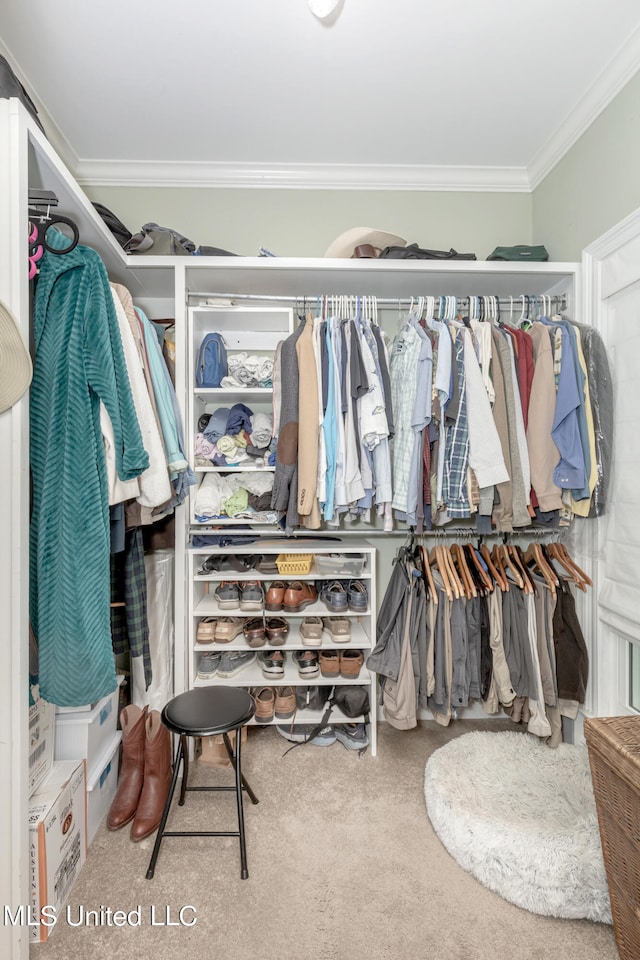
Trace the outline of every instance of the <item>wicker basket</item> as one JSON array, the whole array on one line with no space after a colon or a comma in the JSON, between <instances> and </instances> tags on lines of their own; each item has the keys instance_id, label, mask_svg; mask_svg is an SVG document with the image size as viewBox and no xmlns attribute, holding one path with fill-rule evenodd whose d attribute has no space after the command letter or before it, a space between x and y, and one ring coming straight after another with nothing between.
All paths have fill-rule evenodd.
<instances>
[{"instance_id":1,"label":"wicker basket","mask_svg":"<svg viewBox=\"0 0 640 960\"><path fill-rule=\"evenodd\" d=\"M310 574L313 560L313 554L279 554L276 560L277 567L280 575L285 576L297 576Z\"/></svg>"},{"instance_id":2,"label":"wicker basket","mask_svg":"<svg viewBox=\"0 0 640 960\"><path fill-rule=\"evenodd\" d=\"M584 729L587 742L603 851L608 883L616 941L621 960L638 960L640 956L640 716L585 719Z\"/></svg>"}]
</instances>

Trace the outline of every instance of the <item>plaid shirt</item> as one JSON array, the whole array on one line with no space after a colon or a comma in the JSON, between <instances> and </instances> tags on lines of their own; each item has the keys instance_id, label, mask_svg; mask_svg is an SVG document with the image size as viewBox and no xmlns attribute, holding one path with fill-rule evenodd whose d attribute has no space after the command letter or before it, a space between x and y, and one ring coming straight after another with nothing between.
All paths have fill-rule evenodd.
<instances>
[{"instance_id":1,"label":"plaid shirt","mask_svg":"<svg viewBox=\"0 0 640 960\"><path fill-rule=\"evenodd\" d=\"M469 443L464 364L464 348L461 336L457 336L454 344L460 399L458 416L454 424L446 427L445 444L445 459L443 485L443 500L447 508L447 513L450 518L470 518L470 506L467 488L467 474L469 454Z\"/></svg>"},{"instance_id":2,"label":"plaid shirt","mask_svg":"<svg viewBox=\"0 0 640 960\"><path fill-rule=\"evenodd\" d=\"M143 657L145 684L147 690L152 680L152 672L147 614L147 588L144 561L143 536L142 529L138 527L126 532L126 540L124 552L111 555L111 603L124 601L125 607L111 607L111 629L114 654L130 653L132 657Z\"/></svg>"}]
</instances>

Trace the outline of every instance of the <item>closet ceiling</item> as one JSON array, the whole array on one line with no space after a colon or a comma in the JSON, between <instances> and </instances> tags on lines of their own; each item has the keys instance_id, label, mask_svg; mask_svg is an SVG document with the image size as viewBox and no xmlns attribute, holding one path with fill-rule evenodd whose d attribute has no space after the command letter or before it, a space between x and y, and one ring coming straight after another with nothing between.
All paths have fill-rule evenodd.
<instances>
[{"instance_id":1,"label":"closet ceiling","mask_svg":"<svg viewBox=\"0 0 640 960\"><path fill-rule=\"evenodd\" d=\"M640 66L640 4L635 0L543 0L527 3L499 0L340 0L336 14L326 22L313 17L306 0L229 0L225 3L165 0L114 0L100 4L79 0L1 0L0 38L12 61L65 137L77 175L94 182L220 182L268 185L331 185L470 186L528 190L549 163L554 162Z\"/></svg>"}]
</instances>

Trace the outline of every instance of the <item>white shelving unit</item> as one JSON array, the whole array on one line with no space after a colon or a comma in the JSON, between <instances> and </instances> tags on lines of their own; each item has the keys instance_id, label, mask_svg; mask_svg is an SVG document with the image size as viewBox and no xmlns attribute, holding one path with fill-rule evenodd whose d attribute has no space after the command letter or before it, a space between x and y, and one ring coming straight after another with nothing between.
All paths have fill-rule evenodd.
<instances>
[{"instance_id":1,"label":"white shelving unit","mask_svg":"<svg viewBox=\"0 0 640 960\"><path fill-rule=\"evenodd\" d=\"M580 264L553 262L524 265L481 261L435 262L274 258L125 256L74 177L17 100L0 100L0 298L14 315L28 343L30 339L29 286L27 276L28 187L52 189L59 199L58 212L76 220L82 243L94 248L101 256L111 279L127 285L134 299L152 319L175 317L177 345L196 344L193 332L188 333L188 303L211 294L268 296L309 300L322 295L365 295L394 298L428 295L491 295L517 298L522 294L566 294L568 316L580 319ZM8 828L0 833L0 902L11 904L29 903L27 804L29 615L28 610L28 537L29 473L28 394L0 417L0 441L11 457L1 479L0 525L7 548L0 555L0 599L7 629L4 668L0 673L0 719L5 736L0 748L0 818ZM193 576L194 553L187 548L190 530L189 506L176 509L175 693L187 689L192 681L195 652L193 641L193 591L202 586ZM179 348L176 366L176 392L184 421L186 441L192 443L194 410L220 405L221 393L194 389L193 354ZM0 927L0 955L25 960L28 956L27 928ZM242 391L238 396L225 392L224 399L234 402L250 396L252 403L270 403L269 395ZM255 335L246 341L252 353L259 349ZM372 576L371 611L376 610ZM216 308L204 305L210 316Z\"/></svg>"},{"instance_id":2,"label":"white shelving unit","mask_svg":"<svg viewBox=\"0 0 640 960\"><path fill-rule=\"evenodd\" d=\"M293 331L294 317L291 308L216 306L189 306L187 320L187 347L188 362L186 376L188 385L187 418L189 437L188 441L190 461L200 482L206 473L237 474L273 473L275 468L266 464L258 466L253 461L244 461L236 465L223 466L195 464L194 448L199 418L204 414L211 414L220 407L230 408L237 403L242 403L256 413L272 414L273 387L201 387L196 385L196 364L200 344L207 333L215 332L222 334L229 357L241 352L273 359L277 344ZM193 526L198 525L195 510L195 501L199 484L190 492L190 519ZM250 522L245 518L238 520L221 517L212 522L228 525Z\"/></svg>"},{"instance_id":3,"label":"white shelving unit","mask_svg":"<svg viewBox=\"0 0 640 960\"><path fill-rule=\"evenodd\" d=\"M250 688L319 685L328 686L354 684L368 686L370 707L368 731L372 756L376 755L376 677L363 666L357 679L343 678L330 679L319 676L312 679L299 677L292 653L297 650L347 649L362 650L366 659L375 642L376 578L376 549L369 544L355 541L343 542L317 540L293 543L283 537L279 542L272 540L257 541L244 547L197 547L188 550L189 584L188 617L188 683L193 687L220 684ZM338 615L350 620L351 636L349 641L335 642L324 633L320 645L306 645L300 635L299 628L304 618L312 616L326 618L335 616L320 599L298 613L265 613L265 618L282 617L288 621L290 630L285 643L276 647L266 644L254 651L258 653L278 648L286 655L285 676L276 680L264 676L257 660L228 680L215 677L209 682L197 678L199 658L205 653L252 649L241 634L229 643L197 643L197 625L203 617L236 616L245 619L262 615L254 611L220 609L213 592L220 582L258 580L266 592L271 582L278 580L290 583L299 580L314 582L318 586L336 580L356 579L366 585L369 601L366 611L356 613L352 609ZM199 573L203 562L208 556L241 555L269 555L275 557L280 553L295 554L358 554L364 558L363 573L355 578L335 574L317 572L315 560L310 573L299 575L268 575L252 569L241 575L234 572ZM322 713L304 709L296 713L294 724L308 724L320 720ZM334 708L330 719L331 723L351 722ZM291 724L290 720L273 719L272 724Z\"/></svg>"}]
</instances>

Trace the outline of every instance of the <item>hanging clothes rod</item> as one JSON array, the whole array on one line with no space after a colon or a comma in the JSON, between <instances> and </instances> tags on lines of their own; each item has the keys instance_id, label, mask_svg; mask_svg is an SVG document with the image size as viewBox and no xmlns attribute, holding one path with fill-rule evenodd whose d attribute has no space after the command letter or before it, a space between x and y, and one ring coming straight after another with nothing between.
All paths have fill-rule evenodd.
<instances>
[{"instance_id":1,"label":"hanging clothes rod","mask_svg":"<svg viewBox=\"0 0 640 960\"><path fill-rule=\"evenodd\" d=\"M544 540L548 542L559 542L569 533L570 525L554 528L536 527L524 528L508 533L495 530L489 533L480 533L473 527L448 527L437 528L419 533L411 529L396 529L387 532L375 527L368 529L348 529L338 528L322 530L293 532L290 537L281 531L271 529L265 530L265 525L253 528L227 526L223 529L213 526L200 525L190 527L190 535L245 536L267 537L291 544L295 541L302 544L307 540L376 540L381 537L399 539L405 539L411 535L417 540L496 540L503 542L510 542L515 538L526 538L530 540Z\"/></svg>"},{"instance_id":2,"label":"hanging clothes rod","mask_svg":"<svg viewBox=\"0 0 640 960\"><path fill-rule=\"evenodd\" d=\"M228 293L190 292L187 297L188 301L196 300L212 301L216 300L261 302L265 303L272 302L282 304L287 303L298 304L307 302L314 303L320 298L315 295L284 296ZM564 309L567 305L567 295L520 294L512 297L480 297L479 300L488 299L498 302L501 310L521 310L523 295L531 310L535 304L549 303L556 308ZM379 306L386 306L393 307L404 306L408 307L416 303L418 296L390 298L380 297L367 297L376 301ZM459 307L469 307L470 297L457 297L457 303ZM341 299L355 299L357 295L341 295ZM333 295L328 295L330 300Z\"/></svg>"}]
</instances>

